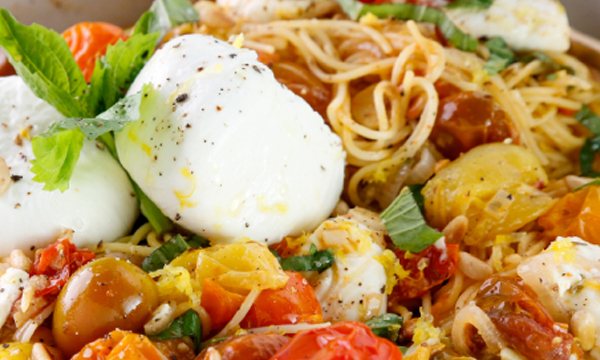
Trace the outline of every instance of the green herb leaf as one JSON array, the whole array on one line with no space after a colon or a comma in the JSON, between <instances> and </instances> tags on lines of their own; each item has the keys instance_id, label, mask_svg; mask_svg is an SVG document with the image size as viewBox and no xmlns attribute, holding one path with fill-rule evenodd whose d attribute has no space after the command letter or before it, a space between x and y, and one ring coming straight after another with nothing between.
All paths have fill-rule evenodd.
<instances>
[{"instance_id":1,"label":"green herb leaf","mask_svg":"<svg viewBox=\"0 0 600 360\"><path fill-rule=\"evenodd\" d=\"M91 83L90 94L88 100L89 106L94 109L94 113L99 114L112 106L125 95L129 87L152 54L154 50L159 34L153 33L147 35L135 34L126 41L119 40L115 45L109 46L105 55L97 61L91 79Z\"/></svg>"},{"instance_id":2,"label":"green herb leaf","mask_svg":"<svg viewBox=\"0 0 600 360\"><path fill-rule=\"evenodd\" d=\"M269 250L274 257L281 263L281 262L283 259L275 250L271 249L269 249Z\"/></svg>"},{"instance_id":3,"label":"green herb leaf","mask_svg":"<svg viewBox=\"0 0 600 360\"><path fill-rule=\"evenodd\" d=\"M145 11L140 17L134 26L132 36L139 35L145 35L150 33L150 22L152 18L153 15L151 11Z\"/></svg>"},{"instance_id":4,"label":"green herb leaf","mask_svg":"<svg viewBox=\"0 0 600 360\"><path fill-rule=\"evenodd\" d=\"M596 180L591 181L573 190L573 192L575 192L585 188L592 185L600 185L600 179L596 179Z\"/></svg>"},{"instance_id":5,"label":"green herb leaf","mask_svg":"<svg viewBox=\"0 0 600 360\"><path fill-rule=\"evenodd\" d=\"M427 225L420 210L416 199L412 191L407 187L381 215L388 233L394 244L398 249L415 253L419 253L434 243L444 235Z\"/></svg>"},{"instance_id":6,"label":"green herb leaf","mask_svg":"<svg viewBox=\"0 0 600 360\"><path fill-rule=\"evenodd\" d=\"M490 56L484 67L484 69L491 75L496 75L507 67L514 62L515 58L515 53L511 50L503 39L499 37L495 37L484 43L490 52Z\"/></svg>"},{"instance_id":7,"label":"green herb leaf","mask_svg":"<svg viewBox=\"0 0 600 360\"><path fill-rule=\"evenodd\" d=\"M142 263L142 269L147 272L152 272L161 269L168 264L174 259L186 251L191 248L198 248L205 244L206 240L196 235L196 238L192 238L189 243L180 235L178 234L152 252Z\"/></svg>"},{"instance_id":8,"label":"green herb leaf","mask_svg":"<svg viewBox=\"0 0 600 360\"><path fill-rule=\"evenodd\" d=\"M202 337L202 326L200 318L197 312L191 309L173 320L165 330L157 334L148 336L152 339L157 340L179 339L183 337L190 336L194 343L196 352L200 349L200 345Z\"/></svg>"},{"instance_id":9,"label":"green herb leaf","mask_svg":"<svg viewBox=\"0 0 600 360\"><path fill-rule=\"evenodd\" d=\"M493 4L494 0L455 0L448 4L446 8L456 9L457 8L470 8L478 10L483 9L487 9Z\"/></svg>"},{"instance_id":10,"label":"green herb leaf","mask_svg":"<svg viewBox=\"0 0 600 360\"><path fill-rule=\"evenodd\" d=\"M194 234L187 239L187 242L190 247L196 249L202 248L206 248L211 246L210 241L198 235Z\"/></svg>"},{"instance_id":11,"label":"green herb leaf","mask_svg":"<svg viewBox=\"0 0 600 360\"><path fill-rule=\"evenodd\" d=\"M134 181L130 178L135 193L140 202L140 210L142 214L150 223L155 231L159 234L161 234L172 229L173 225L171 221L157 206L141 189Z\"/></svg>"},{"instance_id":12,"label":"green herb leaf","mask_svg":"<svg viewBox=\"0 0 600 360\"><path fill-rule=\"evenodd\" d=\"M386 314L376 317L366 322L366 325L370 327L373 333L378 336L382 337L394 342L398 339L398 335L403 323L403 318L397 314L391 313L386 313Z\"/></svg>"},{"instance_id":13,"label":"green herb leaf","mask_svg":"<svg viewBox=\"0 0 600 360\"><path fill-rule=\"evenodd\" d=\"M38 97L44 100L54 107L63 115L69 117L91 117L95 115L87 107L86 102L78 100L83 98L88 87L83 75L74 59L66 42L60 34L36 24L25 26L21 24L6 10L0 8L0 43L16 71Z\"/></svg>"},{"instance_id":14,"label":"green herb leaf","mask_svg":"<svg viewBox=\"0 0 600 360\"><path fill-rule=\"evenodd\" d=\"M595 135L600 135L600 117L596 114L585 104L583 104L579 112L575 113L575 118L585 126Z\"/></svg>"},{"instance_id":15,"label":"green herb leaf","mask_svg":"<svg viewBox=\"0 0 600 360\"><path fill-rule=\"evenodd\" d=\"M280 263L283 269L289 271L317 271L321 273L326 270L334 264L335 260L333 251L329 249L318 251L311 246L310 255L293 256L280 260ZM276 258L281 259L281 257L277 254Z\"/></svg>"},{"instance_id":16,"label":"green herb leaf","mask_svg":"<svg viewBox=\"0 0 600 360\"><path fill-rule=\"evenodd\" d=\"M593 167L594 157L595 159L596 154L600 154L600 134L595 136L587 139L582 148L580 154L580 162L581 172L583 176L592 177L600 177L600 172L596 172Z\"/></svg>"},{"instance_id":17,"label":"green herb leaf","mask_svg":"<svg viewBox=\"0 0 600 360\"><path fill-rule=\"evenodd\" d=\"M406 355L407 350L408 352L409 347L403 346L399 346L399 345L397 346L398 348L401 352L403 356Z\"/></svg>"},{"instance_id":18,"label":"green herb leaf","mask_svg":"<svg viewBox=\"0 0 600 360\"><path fill-rule=\"evenodd\" d=\"M422 194L422 189L424 188L425 184L414 184L416 185L412 185L408 186L409 190L411 191L416 202L422 214L425 210L424 205L424 197Z\"/></svg>"},{"instance_id":19,"label":"green herb leaf","mask_svg":"<svg viewBox=\"0 0 600 360\"><path fill-rule=\"evenodd\" d=\"M148 20L147 29L146 29L148 33L158 32L161 34L160 39L172 28L182 24L199 21L199 15L189 0L155 0L151 6L149 11L151 15ZM144 25L140 24L140 30Z\"/></svg>"},{"instance_id":20,"label":"green herb leaf","mask_svg":"<svg viewBox=\"0 0 600 360\"><path fill-rule=\"evenodd\" d=\"M342 7L348 16L356 20L362 16L370 13L380 18L385 18L392 17L399 20L411 20L436 24L446 39L456 47L461 50L475 53L478 43L476 39L460 30L441 9L407 3L381 4L363 4L354 0L336 0Z\"/></svg>"},{"instance_id":21,"label":"green herb leaf","mask_svg":"<svg viewBox=\"0 0 600 360\"><path fill-rule=\"evenodd\" d=\"M45 183L44 190L52 191L57 189L63 192L67 190L69 186L69 181L72 175L75 165L78 161L81 149L83 147L84 135L79 129L72 129L57 133L56 135L49 137L37 137L33 139L33 151L36 159L31 161L33 165L31 170L36 176L32 179L35 181Z\"/></svg>"}]
</instances>

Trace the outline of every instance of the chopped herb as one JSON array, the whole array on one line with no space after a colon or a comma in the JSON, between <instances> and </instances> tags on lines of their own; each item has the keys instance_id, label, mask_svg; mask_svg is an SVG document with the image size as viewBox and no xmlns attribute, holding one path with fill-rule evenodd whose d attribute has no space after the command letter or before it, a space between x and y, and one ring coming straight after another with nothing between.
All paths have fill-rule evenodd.
<instances>
[{"instance_id":1,"label":"chopped herb","mask_svg":"<svg viewBox=\"0 0 600 360\"><path fill-rule=\"evenodd\" d=\"M451 9L462 8L470 8L479 10L482 9L487 9L493 4L494 0L454 0L444 7Z\"/></svg>"},{"instance_id":2,"label":"chopped herb","mask_svg":"<svg viewBox=\"0 0 600 360\"><path fill-rule=\"evenodd\" d=\"M195 351L199 352L202 335L202 326L200 318L197 312L191 309L173 320L165 330L157 334L148 336L152 339L157 340L163 340L183 338L187 336L191 337L195 346Z\"/></svg>"},{"instance_id":3,"label":"chopped herb","mask_svg":"<svg viewBox=\"0 0 600 360\"><path fill-rule=\"evenodd\" d=\"M593 166L594 159L597 154L600 154L600 117L593 112L588 106L584 104L579 112L575 114L575 118L590 130L594 136L587 139L582 148L580 154L580 160L581 172L583 176L598 177L600 176L600 172L594 171Z\"/></svg>"},{"instance_id":4,"label":"chopped herb","mask_svg":"<svg viewBox=\"0 0 600 360\"><path fill-rule=\"evenodd\" d=\"M515 56L514 52L511 50L503 39L499 37L494 37L486 42L485 45L490 51L490 55L488 60L484 66L484 70L485 70L491 75L496 75L507 67L514 62Z\"/></svg>"},{"instance_id":5,"label":"chopped herb","mask_svg":"<svg viewBox=\"0 0 600 360\"><path fill-rule=\"evenodd\" d=\"M333 265L335 261L333 250L329 249L318 251L317 252L315 244L311 244L309 255L294 256L282 259L281 256L271 249L271 251L275 257L279 260L283 270L292 271L317 271L321 273Z\"/></svg>"},{"instance_id":6,"label":"chopped herb","mask_svg":"<svg viewBox=\"0 0 600 360\"><path fill-rule=\"evenodd\" d=\"M182 236L178 234L152 252L142 263L142 269L149 273L163 268L167 264L189 249L193 248L197 248L210 246L207 240L197 235L192 236L187 242Z\"/></svg>"},{"instance_id":7,"label":"chopped herb","mask_svg":"<svg viewBox=\"0 0 600 360\"><path fill-rule=\"evenodd\" d=\"M381 213L387 231L395 246L400 250L409 251L413 253L419 253L434 243L444 235L428 226L425 221L413 192L410 188L405 188L389 207Z\"/></svg>"},{"instance_id":8,"label":"chopped herb","mask_svg":"<svg viewBox=\"0 0 600 360\"><path fill-rule=\"evenodd\" d=\"M403 318L396 314L388 313L383 315L376 317L366 322L366 325L370 327L373 333L378 336L382 337L394 342L398 339L398 335L403 323Z\"/></svg>"},{"instance_id":9,"label":"chopped herb","mask_svg":"<svg viewBox=\"0 0 600 360\"><path fill-rule=\"evenodd\" d=\"M364 4L354 0L336 0L348 16L355 20L370 13L380 18L387 18L392 17L399 20L411 20L436 24L446 39L456 47L461 50L475 53L478 43L476 39L460 30L446 15L442 10L435 8L407 3L381 4Z\"/></svg>"}]
</instances>

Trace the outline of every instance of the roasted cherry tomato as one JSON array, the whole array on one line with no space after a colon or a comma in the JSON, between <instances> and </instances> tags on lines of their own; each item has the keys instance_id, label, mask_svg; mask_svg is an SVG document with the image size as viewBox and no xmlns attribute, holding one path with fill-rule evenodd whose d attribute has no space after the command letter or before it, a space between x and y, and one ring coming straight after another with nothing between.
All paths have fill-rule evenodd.
<instances>
[{"instance_id":1,"label":"roasted cherry tomato","mask_svg":"<svg viewBox=\"0 0 600 360\"><path fill-rule=\"evenodd\" d=\"M211 360L210 349L216 350L221 356L221 360L268 360L284 345L289 342L288 338L282 335L271 333L255 334L235 336L204 350L195 360Z\"/></svg>"},{"instance_id":2,"label":"roasted cherry tomato","mask_svg":"<svg viewBox=\"0 0 600 360\"><path fill-rule=\"evenodd\" d=\"M289 271L285 271L289 278L285 287L278 289L262 291L258 297L247 315L241 324L243 328L251 328L275 325L307 323L321 323L323 320L321 307L317 299L313 289L305 278L300 273Z\"/></svg>"},{"instance_id":3,"label":"roasted cherry tomato","mask_svg":"<svg viewBox=\"0 0 600 360\"><path fill-rule=\"evenodd\" d=\"M249 312L240 324L244 329L274 325L305 323L319 323L323 320L320 306L313 289L307 281L299 273L287 271L289 279L284 288L263 290L257 298ZM222 328L235 314L240 307L244 300L244 296L226 290L210 279L205 278L201 301L202 305L210 315L214 330Z\"/></svg>"},{"instance_id":4,"label":"roasted cherry tomato","mask_svg":"<svg viewBox=\"0 0 600 360\"><path fill-rule=\"evenodd\" d=\"M371 360L402 360L402 354L396 345L389 341L373 334L369 327L362 323L356 322L340 322L326 327L302 331L296 334L288 344L282 347L270 360L348 360L352 359Z\"/></svg>"},{"instance_id":5,"label":"roasted cherry tomato","mask_svg":"<svg viewBox=\"0 0 600 360\"><path fill-rule=\"evenodd\" d=\"M0 49L0 76L7 76L16 74L15 70L9 61L3 49L1 47Z\"/></svg>"},{"instance_id":6,"label":"roasted cherry tomato","mask_svg":"<svg viewBox=\"0 0 600 360\"><path fill-rule=\"evenodd\" d=\"M436 123L431 133L430 138L440 152L447 158L455 159L461 154L479 145L492 142L500 142L508 138L517 139L517 132L503 110L495 104L492 97L476 92L461 92L444 98L440 101Z\"/></svg>"},{"instance_id":7,"label":"roasted cherry tomato","mask_svg":"<svg viewBox=\"0 0 600 360\"><path fill-rule=\"evenodd\" d=\"M123 359L140 360L164 360L165 358L155 347L152 343L146 336L125 331L118 330L111 332L105 336L88 344L78 353L71 358L71 360L119 360Z\"/></svg>"},{"instance_id":8,"label":"roasted cherry tomato","mask_svg":"<svg viewBox=\"0 0 600 360\"><path fill-rule=\"evenodd\" d=\"M546 229L545 234L553 240L558 236L576 236L595 244L600 244L600 185L590 185L582 189L568 194L561 199L545 214L539 218L538 223Z\"/></svg>"},{"instance_id":9,"label":"roasted cherry tomato","mask_svg":"<svg viewBox=\"0 0 600 360\"><path fill-rule=\"evenodd\" d=\"M48 277L49 282L48 286L36 292L36 296L57 295L62 288L73 273L88 262L95 258L95 254L91 251L78 249L67 239L62 239L51 245L42 251L37 253L35 259L34 263L30 271L30 275L43 275Z\"/></svg>"},{"instance_id":10,"label":"roasted cherry tomato","mask_svg":"<svg viewBox=\"0 0 600 360\"><path fill-rule=\"evenodd\" d=\"M573 354L582 355L581 351L574 341L573 336L553 321L552 317L540 302L536 300L533 292L520 282L513 278L494 276L483 283L477 295L476 303L488 316L501 334L506 343L524 357L533 360L551 359L566 360Z\"/></svg>"},{"instance_id":11,"label":"roasted cherry tomato","mask_svg":"<svg viewBox=\"0 0 600 360\"><path fill-rule=\"evenodd\" d=\"M396 250L395 253L404 269L410 272L408 276L400 280L394 288L389 299L392 302L419 298L432 288L450 278L455 272L458 260L459 249L458 245L452 244L446 244L445 248L438 247L433 244L420 253L416 254L410 253L408 254L404 251Z\"/></svg>"},{"instance_id":12,"label":"roasted cherry tomato","mask_svg":"<svg viewBox=\"0 0 600 360\"><path fill-rule=\"evenodd\" d=\"M326 110L331 98L331 93L330 89L306 68L292 62L276 62L270 65L276 79L287 87L297 95L301 97L316 111L326 120Z\"/></svg>"},{"instance_id":13,"label":"roasted cherry tomato","mask_svg":"<svg viewBox=\"0 0 600 360\"><path fill-rule=\"evenodd\" d=\"M104 55L109 45L113 45L120 39L126 40L127 36L120 27L108 23L100 22L82 22L71 27L62 34L66 41L87 82L90 81L95 65L97 59Z\"/></svg>"},{"instance_id":14,"label":"roasted cherry tomato","mask_svg":"<svg viewBox=\"0 0 600 360\"><path fill-rule=\"evenodd\" d=\"M152 278L138 267L125 261L112 258L103 258L85 265L74 274L63 289L58 297L53 319L53 334L59 349L69 356L77 352L86 344L107 334L114 329L130 330L136 332L141 332L145 323L150 317L152 312L158 305L158 291L155 283Z\"/></svg>"}]
</instances>

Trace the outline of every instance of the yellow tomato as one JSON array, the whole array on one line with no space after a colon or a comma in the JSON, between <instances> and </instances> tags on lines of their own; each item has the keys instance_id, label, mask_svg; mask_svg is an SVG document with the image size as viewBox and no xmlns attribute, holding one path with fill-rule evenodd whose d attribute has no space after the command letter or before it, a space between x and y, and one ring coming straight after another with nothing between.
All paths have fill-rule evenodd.
<instances>
[{"instance_id":1,"label":"yellow tomato","mask_svg":"<svg viewBox=\"0 0 600 360\"><path fill-rule=\"evenodd\" d=\"M4 343L0 348L0 359L9 360L29 360L32 352L33 344L29 343Z\"/></svg>"},{"instance_id":2,"label":"yellow tomato","mask_svg":"<svg viewBox=\"0 0 600 360\"><path fill-rule=\"evenodd\" d=\"M207 278L213 280L227 290L244 295L253 289L263 290L281 288L287 283L288 277L283 271L278 261L271 253L267 247L257 243L237 243L239 244L219 245L198 251L196 277L201 284Z\"/></svg>"},{"instance_id":3,"label":"yellow tomato","mask_svg":"<svg viewBox=\"0 0 600 360\"><path fill-rule=\"evenodd\" d=\"M433 179L428 182L423 191L427 219L432 226L442 230L451 220L460 215L466 215L469 221L469 227L464 242L469 245L493 241L496 235L509 233L536 219L553 205L553 200L538 189L549 181L537 158L531 152L520 146L494 143L476 147L440 171Z\"/></svg>"}]
</instances>

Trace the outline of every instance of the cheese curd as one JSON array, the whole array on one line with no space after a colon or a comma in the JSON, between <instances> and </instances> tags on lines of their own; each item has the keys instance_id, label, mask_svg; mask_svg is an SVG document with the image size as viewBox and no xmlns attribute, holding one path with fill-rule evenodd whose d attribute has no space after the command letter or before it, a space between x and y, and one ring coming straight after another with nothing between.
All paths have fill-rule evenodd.
<instances>
[{"instance_id":1,"label":"cheese curd","mask_svg":"<svg viewBox=\"0 0 600 360\"><path fill-rule=\"evenodd\" d=\"M32 166L30 162L34 157L30 139L45 131L50 124L63 118L53 107L35 96L19 76L0 77L0 157L5 160L10 176L10 184L0 196L0 256L8 255L14 248L29 251L50 244L67 229L74 231L72 242L78 246L90 246L102 241L109 242L128 234L138 214L137 203L131 184L122 168L111 156L107 150L102 150L93 142L86 141L70 182L70 188L64 192L43 190L44 184L33 181L34 174L30 170Z\"/></svg>"},{"instance_id":2,"label":"cheese curd","mask_svg":"<svg viewBox=\"0 0 600 360\"><path fill-rule=\"evenodd\" d=\"M487 10L476 10L466 7L448 9L444 10L451 20L462 30L478 38L502 37L513 50L522 51L536 50L547 51L567 51L570 46L570 29L566 12L558 0L495 0Z\"/></svg>"},{"instance_id":3,"label":"cheese curd","mask_svg":"<svg viewBox=\"0 0 600 360\"><path fill-rule=\"evenodd\" d=\"M568 323L572 315L579 310L584 310L591 314L595 320L597 334L600 334L600 308L596 305L600 303L600 246L594 245L576 237L565 238L559 237L551 244L547 250L540 254L526 260L518 267L518 274L537 294L540 300L556 321ZM600 351L600 336L595 343L595 351Z\"/></svg>"},{"instance_id":4,"label":"cheese curd","mask_svg":"<svg viewBox=\"0 0 600 360\"><path fill-rule=\"evenodd\" d=\"M321 16L330 12L337 7L336 1L326 0L217 0L216 3L232 13L234 17L254 22L265 22L279 20L287 20L299 18L312 18Z\"/></svg>"},{"instance_id":5,"label":"cheese curd","mask_svg":"<svg viewBox=\"0 0 600 360\"><path fill-rule=\"evenodd\" d=\"M143 190L163 212L180 226L219 243L229 243L245 238L269 244L279 241L285 236L312 230L332 212L342 192L345 154L340 140L306 102L278 83L269 69L258 61L255 51L240 49L205 35L188 35L170 41L153 56L132 85L129 94L139 91L144 84L151 84L157 89L159 101L154 111L142 112L140 120L129 125L116 136L117 149L123 165Z\"/></svg>"},{"instance_id":6,"label":"cheese curd","mask_svg":"<svg viewBox=\"0 0 600 360\"><path fill-rule=\"evenodd\" d=\"M334 251L335 257L334 265L320 274L312 273L304 273L315 289L315 293L322 307L324 321L367 321L376 316L383 315L387 309L387 297L386 290L387 278L386 271L380 260L385 248L383 237L384 232L369 228L362 220L365 217L355 214L366 210L357 208L358 212L353 210L347 215L328 220L321 224L310 236L302 237L296 240L299 247L298 254L307 254L312 244L319 250L330 249Z\"/></svg>"}]
</instances>

